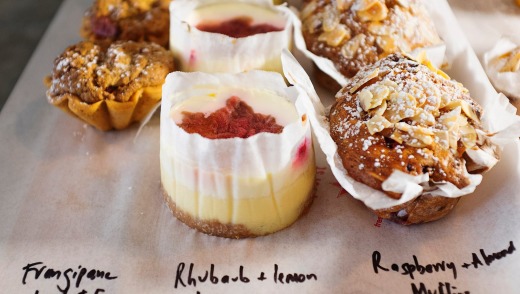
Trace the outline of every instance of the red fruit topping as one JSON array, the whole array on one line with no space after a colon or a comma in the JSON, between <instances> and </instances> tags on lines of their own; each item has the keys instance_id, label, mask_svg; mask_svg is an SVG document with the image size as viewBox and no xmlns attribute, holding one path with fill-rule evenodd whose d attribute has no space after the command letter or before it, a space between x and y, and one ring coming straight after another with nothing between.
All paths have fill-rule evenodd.
<instances>
[{"instance_id":1,"label":"red fruit topping","mask_svg":"<svg viewBox=\"0 0 520 294\"><path fill-rule=\"evenodd\" d=\"M212 23L201 23L196 26L199 30L207 32L218 33L226 35L230 37L237 38L241 38L263 33L281 31L283 30L283 28L279 28L269 24L262 24L252 25L253 19L249 17L238 17L233 19L218 23L210 22Z\"/></svg>"},{"instance_id":2,"label":"red fruit topping","mask_svg":"<svg viewBox=\"0 0 520 294\"><path fill-rule=\"evenodd\" d=\"M255 113L253 109L246 103L236 96L232 96L226 100L226 106L217 110L209 115L199 112L195 113L187 112L183 112L183 117L182 122L178 125L188 133L197 133L204 137L211 139L237 138L247 138L261 132L276 133L282 133L283 127L277 124L275 118L269 115L264 115L259 113Z\"/></svg>"},{"instance_id":3,"label":"red fruit topping","mask_svg":"<svg viewBox=\"0 0 520 294\"><path fill-rule=\"evenodd\" d=\"M97 17L93 16L91 22L92 30L94 34L100 37L107 38L111 38L116 36L118 32L117 25L108 17L102 16L104 17Z\"/></svg>"}]
</instances>

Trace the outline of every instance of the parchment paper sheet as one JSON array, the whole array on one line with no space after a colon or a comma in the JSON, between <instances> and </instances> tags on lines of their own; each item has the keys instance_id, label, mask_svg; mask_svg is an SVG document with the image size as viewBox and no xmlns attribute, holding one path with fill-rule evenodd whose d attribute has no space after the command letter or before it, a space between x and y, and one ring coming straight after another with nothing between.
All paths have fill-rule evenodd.
<instances>
[{"instance_id":1,"label":"parchment paper sheet","mask_svg":"<svg viewBox=\"0 0 520 294\"><path fill-rule=\"evenodd\" d=\"M291 227L273 235L256 239L230 240L206 236L187 227L173 217L161 198L159 178L159 118L155 116L134 142L137 126L121 132L102 133L84 125L47 104L41 80L51 69L53 59L68 45L78 41L79 20L90 1L66 0L0 114L0 293L59 293L56 286L64 287L66 279L45 279L42 275L36 280L34 271L29 272L23 285L24 268L28 263L44 262L36 268L44 266L63 271L69 268L80 273L79 267L107 271L118 278L112 280L83 278L78 288L73 282L68 293L94 293L97 288L109 293L412 293L412 283L419 287L421 283L432 291L449 284L452 293L468 291L472 293L517 293L520 286L520 252L516 250L487 265L481 255L480 249L489 254L508 249L512 241L516 249L520 246L520 149L517 144L507 146L499 163L484 179L473 195L464 198L449 216L434 223L411 227L404 227L385 221L378 225L376 217L360 203L342 192L328 169L322 153L317 152L319 170L317 196L308 213ZM455 280L452 270L429 274L403 275L402 264L414 264L414 254L421 265L452 261L458 272ZM183 262L186 266L181 276L186 284L190 263L194 263L193 276L203 276L214 264L214 275L219 277L219 284L197 282L197 286L175 284L179 266ZM300 283L282 284L273 280L276 263L279 273L315 274L317 278ZM222 276L238 277L241 266L250 283L236 282L222 283ZM374 273L372 258L375 250L381 255L380 265L390 270ZM473 253L483 263L476 269L471 265L467 270L462 265L473 261ZM454 12L469 15L462 9L472 9L472 5L459 5ZM480 11L475 23L482 23L486 16L485 11ZM332 103L332 95L320 90L320 95ZM397 264L399 272L392 271L392 264ZM267 279L259 281L262 271ZM303 65L310 69L310 63L305 61Z\"/></svg>"}]
</instances>

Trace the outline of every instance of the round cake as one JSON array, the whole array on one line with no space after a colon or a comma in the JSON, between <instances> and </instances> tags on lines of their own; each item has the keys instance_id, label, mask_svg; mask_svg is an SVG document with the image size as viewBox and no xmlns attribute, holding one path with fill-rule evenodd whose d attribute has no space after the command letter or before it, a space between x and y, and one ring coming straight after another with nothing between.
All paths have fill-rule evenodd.
<instances>
[{"instance_id":1,"label":"round cake","mask_svg":"<svg viewBox=\"0 0 520 294\"><path fill-rule=\"evenodd\" d=\"M400 52L410 52L416 49L436 45L442 43L427 12L420 2L416 0L408 0L404 1L394 0L311 0L305 2L300 15L302 22L302 32L308 50L317 55L331 60L338 71L347 78L351 78L362 68L390 54ZM339 85L329 78L323 77L324 73L317 69L318 80L322 85L330 89L339 90Z\"/></svg>"},{"instance_id":2,"label":"round cake","mask_svg":"<svg viewBox=\"0 0 520 294\"><path fill-rule=\"evenodd\" d=\"M45 82L48 87L47 94L48 101L66 112L103 131L114 129L124 129L132 123L141 121L161 100L162 85L167 74L174 70L173 54L157 44L151 43L127 41L118 41L111 44L104 42L100 43L85 41L68 47L55 61L52 75L46 78Z\"/></svg>"},{"instance_id":3,"label":"round cake","mask_svg":"<svg viewBox=\"0 0 520 294\"><path fill-rule=\"evenodd\" d=\"M254 69L282 72L280 57L282 49L290 47L292 33L292 25L288 17L289 12L287 7L274 5L268 2L251 2L236 0L220 1L220 2L205 0L175 0L170 7L171 18L170 39L170 47L179 61L180 66L183 71L224 72L236 73Z\"/></svg>"},{"instance_id":4,"label":"round cake","mask_svg":"<svg viewBox=\"0 0 520 294\"><path fill-rule=\"evenodd\" d=\"M488 167L482 159L488 157L495 159L495 153L480 122L482 109L470 96L467 90L460 84L449 79L447 75L428 64L424 65L400 54L393 54L360 71L337 95L329 116L331 136L338 146L338 153L349 176L355 180L377 190L383 191L390 199L400 199L403 191L394 187L407 180L415 181L422 186L422 192L413 199L403 204L375 211L379 216L402 224L412 224L432 221L442 217L452 210L462 193L470 193L477 183L473 174L481 173ZM444 195L447 190L458 192Z\"/></svg>"},{"instance_id":5,"label":"round cake","mask_svg":"<svg viewBox=\"0 0 520 294\"><path fill-rule=\"evenodd\" d=\"M187 225L207 234L231 238L253 237L273 233L294 223L311 203L314 190L315 168L314 152L309 124L305 115L298 112L294 104L297 94L294 89L288 88L280 74L253 71L236 75L226 74L185 73L176 72L169 75L163 90L163 100L161 110L161 132L160 145L161 179L165 199L176 217Z\"/></svg>"}]
</instances>

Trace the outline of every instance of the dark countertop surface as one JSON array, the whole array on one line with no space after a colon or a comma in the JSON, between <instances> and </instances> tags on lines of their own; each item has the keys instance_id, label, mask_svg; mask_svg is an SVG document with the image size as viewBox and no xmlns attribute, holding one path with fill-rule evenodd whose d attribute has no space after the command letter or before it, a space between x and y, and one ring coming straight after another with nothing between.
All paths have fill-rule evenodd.
<instances>
[{"instance_id":1,"label":"dark countertop surface","mask_svg":"<svg viewBox=\"0 0 520 294\"><path fill-rule=\"evenodd\" d=\"M40 0L36 1L28 0L0 0L0 56L2 56L0 64L0 109L3 107L18 79L23 71L38 43L49 25L63 0Z\"/></svg>"}]
</instances>

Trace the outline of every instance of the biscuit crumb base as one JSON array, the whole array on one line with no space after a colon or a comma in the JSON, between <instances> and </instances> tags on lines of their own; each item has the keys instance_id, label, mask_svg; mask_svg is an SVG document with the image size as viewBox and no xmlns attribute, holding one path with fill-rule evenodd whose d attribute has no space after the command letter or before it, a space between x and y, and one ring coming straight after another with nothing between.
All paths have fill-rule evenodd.
<instances>
[{"instance_id":1,"label":"biscuit crumb base","mask_svg":"<svg viewBox=\"0 0 520 294\"><path fill-rule=\"evenodd\" d=\"M263 235L254 234L243 225L233 224L224 224L216 220L202 220L195 218L190 214L178 208L172 199L161 184L161 189L163 197L165 200L167 205L175 217L188 226L201 232L209 235L233 239L238 239L258 237ZM310 191L306 201L303 205L303 207L299 217L290 225L277 231L276 232L280 231L289 227L293 224L300 218L307 213L315 197L317 188L314 184L314 188ZM264 234L267 235L275 232L274 232Z\"/></svg>"}]
</instances>

